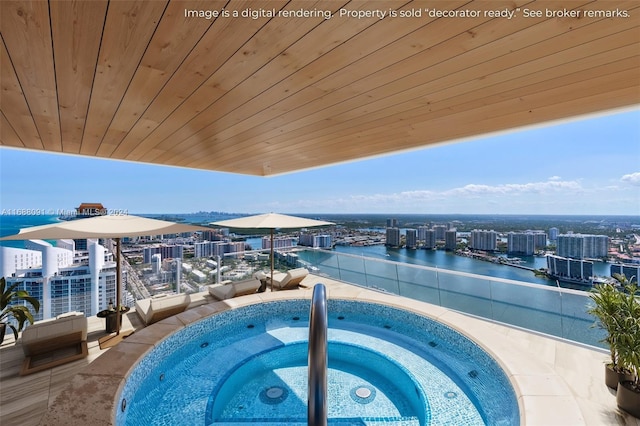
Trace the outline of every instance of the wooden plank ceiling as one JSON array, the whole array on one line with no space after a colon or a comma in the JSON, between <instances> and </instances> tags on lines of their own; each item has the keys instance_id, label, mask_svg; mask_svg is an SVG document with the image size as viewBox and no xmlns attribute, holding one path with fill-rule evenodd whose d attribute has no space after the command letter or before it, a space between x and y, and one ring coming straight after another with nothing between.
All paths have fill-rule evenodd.
<instances>
[{"instance_id":1,"label":"wooden plank ceiling","mask_svg":"<svg viewBox=\"0 0 640 426\"><path fill-rule=\"evenodd\" d=\"M327 0L54 1L4 1L0 2L1 60L1 145L6 146L255 175L269 175L310 168L591 113L640 104L640 2L616 0L485 1ZM476 17L431 17L426 9L480 15ZM187 11L224 11L232 16L186 17ZM354 13L385 12L387 17L340 17L341 9ZM546 17L546 9L575 11L579 17ZM517 13L513 19L485 16L487 10ZM308 17L266 16L281 11L319 15ZM626 13L628 17L587 17L587 13ZM389 10L421 17L389 18ZM259 16L233 18L233 12L251 11ZM543 17L525 16L525 10L542 12Z\"/></svg>"}]
</instances>

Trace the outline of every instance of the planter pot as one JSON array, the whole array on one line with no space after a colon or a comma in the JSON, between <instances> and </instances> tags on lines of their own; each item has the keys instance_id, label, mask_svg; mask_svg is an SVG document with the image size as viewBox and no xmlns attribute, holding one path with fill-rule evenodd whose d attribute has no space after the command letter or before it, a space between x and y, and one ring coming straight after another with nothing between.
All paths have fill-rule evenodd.
<instances>
[{"instance_id":1,"label":"planter pot","mask_svg":"<svg viewBox=\"0 0 640 426\"><path fill-rule=\"evenodd\" d=\"M605 367L605 382L606 386L614 390L616 390L618 386L619 381L619 377L618 372L614 370L610 364L606 364Z\"/></svg>"},{"instance_id":2,"label":"planter pot","mask_svg":"<svg viewBox=\"0 0 640 426\"><path fill-rule=\"evenodd\" d=\"M610 389L617 390L619 382L628 381L633 381L633 376L629 373L621 373L616 371L612 368L610 364L605 364L605 383Z\"/></svg>"},{"instance_id":3,"label":"planter pot","mask_svg":"<svg viewBox=\"0 0 640 426\"><path fill-rule=\"evenodd\" d=\"M0 323L0 346L3 342L6 331L7 326L6 323Z\"/></svg>"},{"instance_id":4,"label":"planter pot","mask_svg":"<svg viewBox=\"0 0 640 426\"><path fill-rule=\"evenodd\" d=\"M636 391L631 385L631 382L625 381L619 383L616 398L618 408L630 414L635 417L640 419L640 391Z\"/></svg>"}]
</instances>

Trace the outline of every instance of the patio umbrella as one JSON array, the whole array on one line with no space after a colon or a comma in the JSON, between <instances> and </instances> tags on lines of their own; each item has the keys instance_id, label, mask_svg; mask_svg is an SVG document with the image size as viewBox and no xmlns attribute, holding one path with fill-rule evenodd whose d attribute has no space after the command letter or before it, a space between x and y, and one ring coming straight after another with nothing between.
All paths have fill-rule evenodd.
<instances>
[{"instance_id":1,"label":"patio umbrella","mask_svg":"<svg viewBox=\"0 0 640 426\"><path fill-rule=\"evenodd\" d=\"M152 235L190 232L209 229L204 227L165 221L130 215L103 215L90 218L74 220L26 228L22 229L16 234L0 238L0 240L56 239L112 238L116 243L116 309L117 313L116 326L116 335L120 332L120 313L122 279L121 272L121 258L120 241L121 237L147 236Z\"/></svg>"},{"instance_id":2,"label":"patio umbrella","mask_svg":"<svg viewBox=\"0 0 640 426\"><path fill-rule=\"evenodd\" d=\"M269 229L271 242L270 246L271 266L271 291L273 288L274 256L274 229L288 229L303 228L330 225L335 223L294 216L273 213L269 213L214 222L210 224L223 227L246 229Z\"/></svg>"}]
</instances>

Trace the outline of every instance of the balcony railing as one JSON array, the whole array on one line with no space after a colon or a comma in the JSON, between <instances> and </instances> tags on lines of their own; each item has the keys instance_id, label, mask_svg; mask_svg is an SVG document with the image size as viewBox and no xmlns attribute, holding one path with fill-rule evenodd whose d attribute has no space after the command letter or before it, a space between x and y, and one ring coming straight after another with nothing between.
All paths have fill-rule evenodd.
<instances>
[{"instance_id":1,"label":"balcony railing","mask_svg":"<svg viewBox=\"0 0 640 426\"><path fill-rule=\"evenodd\" d=\"M603 347L604 331L593 326L596 319L586 311L591 301L587 292L467 273L377 259L322 250L304 250L297 253L300 261L309 266L314 274L391 293L441 306L496 321L594 346Z\"/></svg>"},{"instance_id":2,"label":"balcony railing","mask_svg":"<svg viewBox=\"0 0 640 426\"><path fill-rule=\"evenodd\" d=\"M324 250L297 247L294 251L281 250L276 252L277 269L283 270L301 266L307 267L313 274L433 304L499 322L597 347L605 347L601 340L605 337L604 331L594 326L595 318L586 311L591 303L588 292L511 280L366 257ZM247 252L242 262L246 274L239 277L250 277L250 271L262 268L268 269L268 258L258 252ZM227 265L237 263L241 259L224 257L223 264Z\"/></svg>"},{"instance_id":3,"label":"balcony railing","mask_svg":"<svg viewBox=\"0 0 640 426\"><path fill-rule=\"evenodd\" d=\"M448 270L329 251L297 247L293 250L276 250L276 270L281 271L302 266L307 267L312 274L422 301L492 320L598 347L605 347L601 341L605 336L604 331L594 326L595 318L586 312L591 302L587 292ZM188 259L183 261L198 269L200 263L206 275L196 280L189 272L182 270L182 285L180 291L189 293L206 291L206 285L213 284L219 279L236 281L250 279L257 270L268 271L270 267L268 250L226 254L216 267L203 267L208 259ZM140 282L130 270L125 279L125 290L134 297L125 298L123 303L131 305L125 300L148 297L156 292L175 291L176 286L175 279L155 290L144 278ZM52 306L57 306L59 295L52 293ZM110 293L105 300L114 299ZM220 275L214 272L220 268Z\"/></svg>"}]
</instances>

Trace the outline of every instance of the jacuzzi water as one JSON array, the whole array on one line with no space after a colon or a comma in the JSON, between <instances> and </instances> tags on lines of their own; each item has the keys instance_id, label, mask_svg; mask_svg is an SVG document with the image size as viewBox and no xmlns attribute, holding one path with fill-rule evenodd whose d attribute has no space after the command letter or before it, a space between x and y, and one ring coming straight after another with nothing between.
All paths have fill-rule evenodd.
<instances>
[{"instance_id":1,"label":"jacuzzi water","mask_svg":"<svg viewBox=\"0 0 640 426\"><path fill-rule=\"evenodd\" d=\"M226 311L190 325L161 342L140 361L128 378L120 396L116 421L118 425L267 424L306 424L307 408L307 347L309 312L309 300L288 300L258 304ZM495 361L475 343L447 326L417 314L383 305L354 301L328 300L329 326L328 416L330 424L373 425L518 425L519 417L515 393L505 374Z\"/></svg>"}]
</instances>

